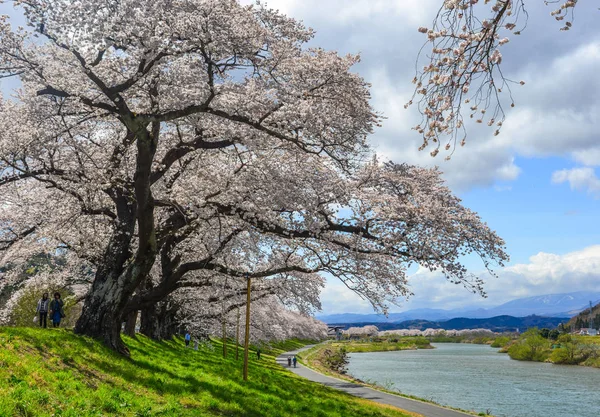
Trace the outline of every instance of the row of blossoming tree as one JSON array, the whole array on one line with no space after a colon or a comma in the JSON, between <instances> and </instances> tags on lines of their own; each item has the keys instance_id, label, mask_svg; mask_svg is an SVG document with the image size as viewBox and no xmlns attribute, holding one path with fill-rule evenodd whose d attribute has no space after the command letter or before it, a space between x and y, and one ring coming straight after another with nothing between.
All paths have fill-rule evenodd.
<instances>
[{"instance_id":1,"label":"row of blossoming tree","mask_svg":"<svg viewBox=\"0 0 600 417\"><path fill-rule=\"evenodd\" d=\"M299 22L261 6L243 6L234 0L22 0L13 2L23 10L28 25L23 29L12 26L7 16L0 21L0 76L18 78L19 87L0 103L0 239L3 261L17 265L36 252L60 253L69 260L62 273L69 279L86 281L83 308L74 331L99 339L120 353L129 354L120 336L122 321L140 313L144 331L159 338L169 334L169 309L188 315L194 313L193 301L225 289L231 295L245 293L238 283L249 276L260 294L297 306L317 306L322 272L338 279L383 311L400 297L407 296L406 271L413 264L441 272L450 280L482 294L482 279L470 274L461 262L463 255L476 254L487 268L507 260L503 241L449 191L436 170L377 160L366 141L381 118L369 105L369 85L350 69L360 59L306 46L314 33ZM238 308L233 301L225 308Z\"/></svg>"}]
</instances>

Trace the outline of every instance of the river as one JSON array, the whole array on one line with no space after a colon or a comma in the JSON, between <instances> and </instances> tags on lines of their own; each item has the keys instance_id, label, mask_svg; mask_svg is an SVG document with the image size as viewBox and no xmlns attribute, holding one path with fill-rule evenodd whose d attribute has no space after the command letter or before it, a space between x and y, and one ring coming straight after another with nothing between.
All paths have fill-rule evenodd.
<instances>
[{"instance_id":1,"label":"river","mask_svg":"<svg viewBox=\"0 0 600 417\"><path fill-rule=\"evenodd\" d=\"M434 401L440 404L481 412L489 411L497 417L600 417L600 369L516 361L486 345L458 344L433 344L437 349L423 350L351 354L348 369L350 375L363 380L376 383L387 388Z\"/></svg>"}]
</instances>

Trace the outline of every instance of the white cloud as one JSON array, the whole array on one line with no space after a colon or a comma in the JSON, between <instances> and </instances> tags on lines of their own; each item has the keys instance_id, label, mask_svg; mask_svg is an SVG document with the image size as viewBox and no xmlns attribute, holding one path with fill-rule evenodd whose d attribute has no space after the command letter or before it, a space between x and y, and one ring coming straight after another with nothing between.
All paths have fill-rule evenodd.
<instances>
[{"instance_id":1,"label":"white cloud","mask_svg":"<svg viewBox=\"0 0 600 417\"><path fill-rule=\"evenodd\" d=\"M268 0L264 3L269 7L299 18L316 18L321 17L333 22L344 24L360 20L367 20L379 16L394 17L399 19L403 22L412 23L421 22L425 20L430 20L431 10L440 5L439 0L328 0Z\"/></svg>"},{"instance_id":2,"label":"white cloud","mask_svg":"<svg viewBox=\"0 0 600 417\"><path fill-rule=\"evenodd\" d=\"M377 69L366 76L373 81L372 95L374 108L383 112L387 119L371 140L377 151L386 158L399 162L405 162L425 166L438 166L444 173L444 177L455 191L461 191L474 186L491 186L497 181L512 181L518 178L521 171L515 162L510 142L501 137L494 138L490 130L483 128L471 131L467 146L456 150L450 161L445 161L443 153L433 159L427 150L418 151L422 138L410 128L420 122L420 116L414 111L407 111L403 106L411 97L410 84L406 85L397 82L383 69Z\"/></svg>"},{"instance_id":3,"label":"white cloud","mask_svg":"<svg viewBox=\"0 0 600 417\"><path fill-rule=\"evenodd\" d=\"M590 167L579 167L581 168L566 169L555 171L552 176L552 182L555 184L560 184L568 182L572 190L582 191L586 191L597 198L600 198L600 180L596 175L594 169Z\"/></svg>"},{"instance_id":4,"label":"white cloud","mask_svg":"<svg viewBox=\"0 0 600 417\"><path fill-rule=\"evenodd\" d=\"M372 313L373 311L371 304L349 289L339 280L333 277L329 277L326 282L326 285L321 294L321 299L323 311L326 314L332 314L348 312L357 313Z\"/></svg>"},{"instance_id":5,"label":"white cloud","mask_svg":"<svg viewBox=\"0 0 600 417\"><path fill-rule=\"evenodd\" d=\"M587 165L600 164L600 143L597 136L600 126L600 79L596 76L600 64L600 39L584 4L574 28L567 33L559 32L547 6L533 2L529 7L528 29L523 36L514 38L504 49L504 71L508 78L528 82L525 86L515 86L512 93L517 107L510 109L508 94L504 94L507 120L500 136L494 138L492 129L479 125L469 126L466 147L457 149L450 162L444 161L444 152L434 160L427 151L418 152L422 139L410 128L421 122L416 108L404 109L404 104L411 98L416 57L425 39L416 29L420 26L430 26L441 4L440 0L266 0L267 5L301 20L318 31L313 44L345 53L361 53L363 60L355 69L372 83L373 107L388 117L372 139L378 152L395 161L431 166L438 164L454 191L497 185L498 181L515 181L522 171L515 161L518 156L535 157L559 156L572 158Z\"/></svg>"},{"instance_id":6,"label":"white cloud","mask_svg":"<svg viewBox=\"0 0 600 417\"><path fill-rule=\"evenodd\" d=\"M494 278L485 273L481 273L486 281L485 288L489 298L483 298L466 290L462 286L449 283L440 273L432 273L421 267L409 277L409 283L414 295L409 301L401 300L401 308L391 308L392 312L418 308L438 308L443 309L470 308L490 308L517 298L549 294L582 291L598 291L598 282L600 282L600 245L595 245L573 252L561 255L541 252L530 257L528 263L518 264L496 271L499 278ZM371 313L368 303L362 301L342 285L329 279L323 296L325 314L346 312L359 313Z\"/></svg>"}]
</instances>

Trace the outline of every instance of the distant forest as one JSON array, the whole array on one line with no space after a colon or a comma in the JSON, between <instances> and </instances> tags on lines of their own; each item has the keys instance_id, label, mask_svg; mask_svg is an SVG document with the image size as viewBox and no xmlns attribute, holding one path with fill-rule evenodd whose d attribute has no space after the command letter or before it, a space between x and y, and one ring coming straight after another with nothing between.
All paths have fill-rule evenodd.
<instances>
[{"instance_id":1,"label":"distant forest","mask_svg":"<svg viewBox=\"0 0 600 417\"><path fill-rule=\"evenodd\" d=\"M589 328L600 329L600 303L599 303L592 307L592 322L591 327L589 321L590 313L590 309L588 308L579 313L578 315L571 318L567 324L567 326L572 327L575 329Z\"/></svg>"},{"instance_id":2,"label":"distant forest","mask_svg":"<svg viewBox=\"0 0 600 417\"><path fill-rule=\"evenodd\" d=\"M534 327L551 329L556 328L559 324L567 322L570 318L545 317L533 315L525 317L516 317L505 315L481 319L461 318L455 318L444 321L412 320L388 323L336 323L337 326L354 327L360 327L368 325L373 325L377 326L379 330L413 329L424 330L429 328L434 329L455 330L474 329L488 329L497 332L507 332L519 330L522 331Z\"/></svg>"}]
</instances>

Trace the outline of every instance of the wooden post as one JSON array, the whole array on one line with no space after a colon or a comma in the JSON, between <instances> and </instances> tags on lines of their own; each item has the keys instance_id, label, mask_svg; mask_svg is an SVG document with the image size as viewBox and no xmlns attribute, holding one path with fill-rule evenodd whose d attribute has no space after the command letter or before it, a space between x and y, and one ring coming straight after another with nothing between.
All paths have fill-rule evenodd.
<instances>
[{"instance_id":1,"label":"wooden post","mask_svg":"<svg viewBox=\"0 0 600 417\"><path fill-rule=\"evenodd\" d=\"M239 358L239 343L240 323L240 309L238 306L237 311L237 320L236 339L236 362Z\"/></svg>"},{"instance_id":2,"label":"wooden post","mask_svg":"<svg viewBox=\"0 0 600 417\"><path fill-rule=\"evenodd\" d=\"M244 355L243 376L243 380L247 382L248 376L248 368L249 346L250 318L251 290L251 280L250 276L246 273L247 283L247 292L246 315L245 329L244 350Z\"/></svg>"},{"instance_id":3,"label":"wooden post","mask_svg":"<svg viewBox=\"0 0 600 417\"><path fill-rule=\"evenodd\" d=\"M222 333L223 353L223 357L226 358L227 356L227 339L226 326L225 305L225 290L227 283L227 279L226 277L222 292Z\"/></svg>"}]
</instances>

